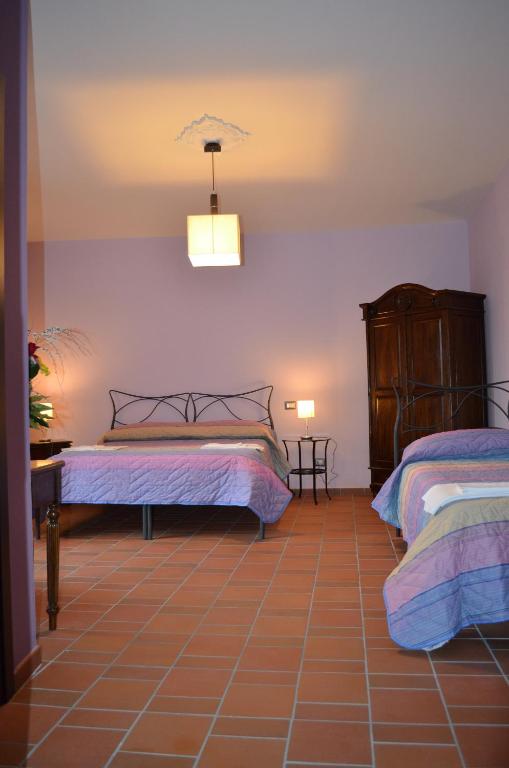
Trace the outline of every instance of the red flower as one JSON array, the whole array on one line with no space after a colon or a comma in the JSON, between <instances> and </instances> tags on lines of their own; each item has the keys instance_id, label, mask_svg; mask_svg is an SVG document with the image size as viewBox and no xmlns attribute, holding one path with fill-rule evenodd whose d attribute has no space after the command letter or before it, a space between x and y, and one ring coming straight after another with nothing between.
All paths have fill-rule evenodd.
<instances>
[{"instance_id":1,"label":"red flower","mask_svg":"<svg viewBox=\"0 0 509 768\"><path fill-rule=\"evenodd\" d=\"M37 349L40 347L33 342L29 342L28 346L28 350L29 356L34 356Z\"/></svg>"}]
</instances>

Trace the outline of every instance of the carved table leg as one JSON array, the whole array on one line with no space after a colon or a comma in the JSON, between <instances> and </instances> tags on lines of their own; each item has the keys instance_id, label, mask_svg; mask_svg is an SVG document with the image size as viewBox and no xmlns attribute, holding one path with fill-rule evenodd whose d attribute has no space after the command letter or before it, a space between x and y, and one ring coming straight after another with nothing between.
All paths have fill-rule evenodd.
<instances>
[{"instance_id":1,"label":"carved table leg","mask_svg":"<svg viewBox=\"0 0 509 768\"><path fill-rule=\"evenodd\" d=\"M47 579L48 601L47 611L49 618L49 630L55 630L57 625L57 615L59 610L58 601L59 573L59 507L55 504L51 504L48 509L47 516Z\"/></svg>"}]
</instances>

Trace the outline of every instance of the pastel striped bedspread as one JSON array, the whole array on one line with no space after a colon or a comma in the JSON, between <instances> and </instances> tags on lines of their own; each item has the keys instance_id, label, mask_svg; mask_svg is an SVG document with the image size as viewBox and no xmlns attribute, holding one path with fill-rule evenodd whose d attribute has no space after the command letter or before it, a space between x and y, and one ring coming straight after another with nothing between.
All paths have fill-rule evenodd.
<instances>
[{"instance_id":1,"label":"pastel striped bedspread","mask_svg":"<svg viewBox=\"0 0 509 768\"><path fill-rule=\"evenodd\" d=\"M505 497L457 501L440 511L420 532L402 560L385 582L384 593L390 635L399 645L411 649L428 649L442 645L453 637L463 628L473 624L492 623L509 620L509 499Z\"/></svg>"},{"instance_id":2,"label":"pastel striped bedspread","mask_svg":"<svg viewBox=\"0 0 509 768\"><path fill-rule=\"evenodd\" d=\"M409 547L407 553L385 582L384 593L390 635L399 645L411 649L430 649L442 645L456 635L462 628L478 623L492 623L509 620L509 497L452 500L434 515L424 512L423 496L432 486L447 483L472 482L509 482L509 429L478 429L438 433L419 439L406 448L401 462L373 501L373 506L384 520L400 527Z\"/></svg>"},{"instance_id":3,"label":"pastel striped bedspread","mask_svg":"<svg viewBox=\"0 0 509 768\"><path fill-rule=\"evenodd\" d=\"M434 485L444 483L506 481L509 485L509 459L463 459L461 460L441 460L426 462L417 462L407 465L403 471L399 491L398 505L400 526L404 538L410 546L426 525L430 523L430 515L424 511L423 495Z\"/></svg>"}]
</instances>

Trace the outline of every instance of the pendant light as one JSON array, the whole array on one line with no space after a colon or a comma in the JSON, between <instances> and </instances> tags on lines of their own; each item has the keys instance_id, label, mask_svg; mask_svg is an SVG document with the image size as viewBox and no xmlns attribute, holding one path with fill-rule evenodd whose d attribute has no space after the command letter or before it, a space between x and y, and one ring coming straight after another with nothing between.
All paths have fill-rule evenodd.
<instances>
[{"instance_id":1,"label":"pendant light","mask_svg":"<svg viewBox=\"0 0 509 768\"><path fill-rule=\"evenodd\" d=\"M204 146L204 153L211 153L212 169L212 191L210 195L210 214L204 215L192 215L187 217L188 256L193 267L232 266L241 265L240 232L239 214L219 214L218 196L215 190L214 154L221 152L221 143L217 141L209 141Z\"/></svg>"}]
</instances>

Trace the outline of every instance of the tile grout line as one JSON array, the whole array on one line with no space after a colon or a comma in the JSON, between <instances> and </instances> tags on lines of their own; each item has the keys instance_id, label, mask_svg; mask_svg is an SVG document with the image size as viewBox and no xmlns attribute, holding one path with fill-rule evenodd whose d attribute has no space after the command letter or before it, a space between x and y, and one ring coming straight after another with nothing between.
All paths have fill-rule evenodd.
<instances>
[{"instance_id":1,"label":"tile grout line","mask_svg":"<svg viewBox=\"0 0 509 768\"><path fill-rule=\"evenodd\" d=\"M452 719L448 707L444 692L443 692L439 676L435 668L432 653L433 652L425 651L432 669L438 691L447 719L461 764L462 768L467 768L467 764L463 755Z\"/></svg>"},{"instance_id":2,"label":"tile grout line","mask_svg":"<svg viewBox=\"0 0 509 768\"><path fill-rule=\"evenodd\" d=\"M180 658L184 655L186 648L198 632L204 620L215 604L219 596L230 582L233 575L251 550L254 540L247 545L244 553L235 567L230 573L230 577L218 591L213 602L209 606L208 610L201 616L201 619L172 663L168 668L142 709L138 711L138 716L133 722L109 758L104 764L103 768L108 768L115 756L118 754L126 740L140 720L143 714L147 712L149 706L157 695L161 687L175 667ZM237 518L218 541L195 566L184 582L195 572L197 567L210 555L210 553L220 545L228 534L235 529L235 525L242 515ZM171 595L165 602L162 607L170 600ZM208 715L200 715L204 717Z\"/></svg>"},{"instance_id":3,"label":"tile grout line","mask_svg":"<svg viewBox=\"0 0 509 768\"><path fill-rule=\"evenodd\" d=\"M369 680L368 657L368 653L364 609L364 597L360 566L358 530L357 519L357 505L354 498L352 501L353 517L353 525L354 523L353 535L355 546L355 551L357 560L358 580L358 585L360 601L360 608L362 632L362 637L364 652L364 661L365 679L367 695L367 700L369 723L370 745L372 766L376 766L372 709L371 696L371 689Z\"/></svg>"},{"instance_id":4,"label":"tile grout line","mask_svg":"<svg viewBox=\"0 0 509 768\"><path fill-rule=\"evenodd\" d=\"M183 581L177 584L168 597L159 607L155 614L149 619L143 623L139 630L133 635L127 645L122 648L105 668L101 674L84 690L78 698L71 706L66 708L66 712L61 717L28 752L19 767L22 768L22 763L29 758L46 739L60 724L70 712L74 710L80 702L103 675L114 665L116 661L138 636L142 633L146 626L160 611L173 596L183 585L196 569L224 539L223 535L211 549L207 551L203 558L195 564L193 568ZM165 558L166 560L170 559L172 555L183 547L212 520L218 514L214 511L202 524L194 530L191 536L186 537L176 549ZM149 577L153 572L149 572L141 582L136 582L117 603L111 605L109 609L116 607L125 596L135 589ZM98 619L97 621L85 630L74 639L70 647L79 640L88 632L92 630L96 623L102 620ZM234 526L236 521L228 528L228 533ZM36 679L38 674L34 678L30 677L27 682L28 684L32 679ZM69 649L66 648L56 658ZM150 545L145 545L140 549L145 549L146 546L150 547ZM160 682L161 683L165 680L166 674ZM164 529L163 534L171 528ZM170 667L170 669L174 666L175 660ZM136 550L134 556L141 550ZM131 538L129 536L124 538Z\"/></svg>"},{"instance_id":5,"label":"tile grout line","mask_svg":"<svg viewBox=\"0 0 509 768\"><path fill-rule=\"evenodd\" d=\"M108 605L106 609L103 611L102 616L86 628L81 630L77 629L77 636L73 638L71 643L48 662L49 663L55 663L60 657L63 654L70 648L88 632L94 629L95 625L104 620L104 616L114 608L119 606L126 597L131 592L153 575L153 568L152 571L148 571L143 578L138 581L128 589L118 599L115 603ZM92 584L90 588L81 593L71 600L64 608L64 610L69 608L74 602L78 600L102 583L101 582L122 569L131 558L138 556L139 552L145 548L146 545L139 550L134 551L128 558L111 571L112 572ZM187 543L185 539L177 548L168 554L164 559L165 561L169 559ZM35 672L33 677L29 678L29 681L36 678L43 670L48 665L46 664ZM144 622L140 622L141 625L137 632L141 631L150 620L150 618ZM112 545L113 546L123 540L121 539ZM162 563L158 566L160 567L165 563ZM172 529L165 529L165 532ZM129 535L124 538L129 539ZM180 586L176 583L176 587ZM121 651L116 655L120 655ZM81 662L84 663L91 663L89 662ZM73 631L72 629L66 631ZM52 637L49 634L48 637ZM97 653L101 653L99 650ZM105 551L109 551L109 549Z\"/></svg>"},{"instance_id":6,"label":"tile grout line","mask_svg":"<svg viewBox=\"0 0 509 768\"><path fill-rule=\"evenodd\" d=\"M90 587L77 595L71 600L63 606L62 610L68 609L74 602L78 600L89 591L101 584L103 580L108 578L122 569L129 560L139 555L139 552L146 548L147 543L140 548L132 551L126 559L111 569L109 573L96 580L91 582L85 581L82 583L89 583ZM111 546L108 546L104 552L96 553L92 559L87 562L87 566L94 562L97 556L101 556L105 553L109 552L117 546L121 541L134 539L134 532L130 531L128 535L112 540ZM65 574L64 581L72 578L74 572L79 571L83 566L83 562L73 568L69 573ZM93 541L94 538L99 538L105 529L99 529L95 535L87 537L87 541ZM185 538L178 547L172 552L166 555L165 561L176 552L186 543ZM83 528L86 530L86 521L83 524L77 527L73 533ZM129 522L132 515L126 514L123 519ZM172 530L172 526L163 529L163 534ZM118 604L122 598L119 598L118 602L110 606L110 610ZM185 519L184 515L177 519L177 523ZM40 624L48 624L48 619L44 619ZM127 594L135 588L134 586L125 593ZM146 576L150 575L151 571L148 571ZM143 578L140 583L144 582ZM78 546L82 546L81 542ZM130 552L132 550L125 550ZM44 593L44 589L41 591ZM83 630L85 633L87 630Z\"/></svg>"},{"instance_id":7,"label":"tile grout line","mask_svg":"<svg viewBox=\"0 0 509 768\"><path fill-rule=\"evenodd\" d=\"M373 768L372 763L309 763L302 760L289 760L287 764L287 768L291 768L292 765L302 765L306 768L316 767L317 768Z\"/></svg>"},{"instance_id":8,"label":"tile grout line","mask_svg":"<svg viewBox=\"0 0 509 768\"><path fill-rule=\"evenodd\" d=\"M329 504L328 500L325 501L326 507L325 518L322 523L318 551L318 556L315 569L307 620L305 631L303 648L295 687L294 701L289 723L289 727L283 760L283 766L288 766L288 757L298 703L298 695L305 661L305 657L307 642L309 638L309 631L311 627L311 618L314 606L315 592L323 549L323 530L328 516Z\"/></svg>"},{"instance_id":9,"label":"tile grout line","mask_svg":"<svg viewBox=\"0 0 509 768\"><path fill-rule=\"evenodd\" d=\"M109 605L102 613L102 616L90 624L87 628L74 630L78 633L68 645L47 663L53 663L75 643L79 640L98 623L103 620L104 616L115 607L117 607L126 596L149 576L153 573L150 571L146 573L145 577L125 591L123 595L114 603ZM131 558L137 556L141 549L136 550L124 561L111 570L109 574L104 576L98 580L91 583L90 587L77 595L64 606L63 610L67 610L78 600L98 586L105 579L109 578L118 571L120 571ZM120 543L123 539L130 540L131 534L114 541L106 551L107 552ZM45 663L42 668L37 670L29 680L36 678L47 665ZM185 541L181 541L183 542L172 552L167 555L166 560L172 556L180 547L184 545ZM72 574L68 574L65 578L72 577ZM79 570L83 565L75 567ZM73 631L72 629L68 630L59 630L62 631ZM47 624L47 620L41 623ZM141 547L142 551L146 545ZM97 535L99 536L101 532L100 530ZM48 633L48 638L52 638Z\"/></svg>"},{"instance_id":10,"label":"tile grout line","mask_svg":"<svg viewBox=\"0 0 509 768\"><path fill-rule=\"evenodd\" d=\"M207 611L202 615L201 620L192 633L173 662L168 668L166 673L163 677L146 703L143 709L139 711L139 715L127 731L124 737L119 743L107 762L104 764L103 768L108 768L112 760L118 753L133 729L140 720L142 715L146 713L148 707L156 696L159 690L184 653L186 648L197 633L209 613L215 605L220 595L230 582L237 569L251 551L256 539L248 544L244 553L235 567L231 572L230 578L225 582L216 595L214 600L210 605ZM239 521L239 517L230 527L206 555L202 560L209 556L212 551L221 543L228 534L235 529L235 524ZM198 566L202 561L193 568L193 571L187 578L192 575ZM201 715L205 717L209 715Z\"/></svg>"},{"instance_id":11,"label":"tile grout line","mask_svg":"<svg viewBox=\"0 0 509 768\"><path fill-rule=\"evenodd\" d=\"M449 724L415 722L407 721L384 721L380 720L375 723L379 725L427 728L447 728ZM265 717L249 715L234 715L220 714L221 719L235 719L239 717L243 719L256 721L263 720L287 721L289 717L269 716ZM79 709L84 712L102 712L106 714L114 712L123 714L132 713L139 713L140 709L128 709L89 707ZM460 722L461 727L467 728L471 726L495 728L508 728L507 723L481 723ZM368 719L364 720L332 719L325 717L312 721L323 723L345 723L354 724L362 722L368 723ZM204 717L213 715L205 713L199 713L184 711L168 712L153 710L155 714L185 715L191 717ZM65 728L104 728L100 726L72 725L59 726ZM211 700L215 701L221 697L183 697L201 700ZM297 703L310 703L314 705L328 705L335 702L304 702L300 701ZM351 706L367 706L362 704L355 705L350 702L339 702ZM246 736L246 738L273 738L260 736ZM124 731L128 729L116 727L110 729ZM381 739L375 739L376 743L380 743ZM268 684L259 684L266 688ZM395 742L399 743L415 743L413 742ZM491 707L496 710L501 707ZM280 739L285 737L272 737ZM219 734L222 736L227 734Z\"/></svg>"},{"instance_id":12,"label":"tile grout line","mask_svg":"<svg viewBox=\"0 0 509 768\"><path fill-rule=\"evenodd\" d=\"M180 544L173 550L165 555L162 562L155 569L153 568L140 573L140 579L133 585L114 603L109 605L107 610L103 611L103 616L81 631L73 641L74 643L79 639L97 623L103 620L105 615L115 607L116 607L137 587L153 576L154 570L164 566L177 552L188 544L190 539L213 519L216 513L212 513L210 517L200 526L194 530L191 536L186 536ZM131 559L139 556L142 551L151 546L148 542L139 549L133 551L131 555L112 569L109 574L105 575L98 580L91 583L90 588L76 596L64 606L64 610L68 609L90 591L99 587L104 580L109 578L116 573L123 570ZM165 534L171 535L173 527L165 528L160 537L151 541L160 541ZM116 546L123 540L121 539L115 541L107 551ZM65 649L58 654L50 661L55 661L63 653L68 649ZM185 579L176 583L177 587L184 583ZM176 521L181 522L187 518L184 516ZM131 533L124 539L128 540L132 538ZM194 569L199 563L192 563ZM165 583L173 583L166 580L161 580ZM220 542L217 542L214 546L219 546ZM116 585L108 585L114 589ZM146 605L156 606L152 603ZM82 568L81 564L77 569ZM139 622L143 624L148 622ZM141 577L144 572L143 579ZM44 623L48 623L46 619ZM188 576L192 575L191 572Z\"/></svg>"},{"instance_id":13,"label":"tile grout line","mask_svg":"<svg viewBox=\"0 0 509 768\"><path fill-rule=\"evenodd\" d=\"M507 684L509 684L509 675L506 674L496 655L491 647L487 641L488 640L482 633L477 625L476 626L477 630L481 638L491 657L495 663L501 675Z\"/></svg>"},{"instance_id":14,"label":"tile grout line","mask_svg":"<svg viewBox=\"0 0 509 768\"><path fill-rule=\"evenodd\" d=\"M84 562L72 567L70 571L64 575L64 581L72 577L74 573L84 566ZM109 552L117 544L124 539L130 538L130 535L113 541L111 545L104 552ZM44 585L40 590L43 598L45 594L45 579L43 574L41 574L42 578L39 580L35 579L36 583L38 582ZM89 590L84 590L84 592L76 596L62 607L62 610L69 606L83 594ZM86 521L75 528L73 532L78 533L83 527L86 532ZM90 582L85 580L82 583L90 583L90 589L102 581L101 579ZM86 541L91 541L99 536L102 531L100 530L93 536L88 536ZM39 629L48 624L48 617L39 622ZM109 576L117 570L122 567L123 563L119 563L108 575ZM41 545L41 555L46 558L45 549ZM45 558L41 565L45 571L46 565ZM95 558L87 560L86 565L88 566ZM101 555L101 553L97 553L96 557ZM127 515L122 519L126 520ZM73 548L68 548L72 552ZM81 547L82 544L76 545ZM103 578L107 578L106 574ZM48 631L46 628L44 631Z\"/></svg>"},{"instance_id":15,"label":"tile grout line","mask_svg":"<svg viewBox=\"0 0 509 768\"><path fill-rule=\"evenodd\" d=\"M259 605L246 638L244 644L239 652L237 661L232 669L230 677L226 685L217 707L215 713L212 717L212 721L209 729L204 739L193 764L193 768L197 768L201 757L210 738L213 734L213 730L219 716L228 691L229 691L239 667L242 656L247 647L249 641L252 637L255 624L260 615L265 600L273 582L280 564L288 548L291 532L294 528L298 517L298 512L294 517L292 526L286 536L285 541L274 569L271 577L266 586L264 596L260 600ZM257 542L253 542L251 546Z\"/></svg>"},{"instance_id":16,"label":"tile grout line","mask_svg":"<svg viewBox=\"0 0 509 768\"><path fill-rule=\"evenodd\" d=\"M450 730L454 741L454 745L458 754L462 768L467 768L465 761L449 711L441 685L439 677L435 668L432 656L429 651L425 651L427 657L430 664L442 705L445 711ZM388 531L391 544L396 555L398 562L402 559L399 555L394 544L390 531ZM387 523L385 528L388 528Z\"/></svg>"},{"instance_id":17,"label":"tile grout line","mask_svg":"<svg viewBox=\"0 0 509 768\"><path fill-rule=\"evenodd\" d=\"M128 535L125 535L120 538L120 532L117 532L117 536L109 542L105 542L107 545L107 549L90 553L93 559L75 565L63 576L66 580L68 579L74 583L87 585L85 590L72 598L64 607L64 611L77 609L84 614L88 613L85 607L99 608L99 610L93 610L89 612L101 615L87 627L73 637L68 637L62 636L62 642L69 641L69 644L52 658L48 660L47 666L55 661L62 665L69 664L86 666L99 663L103 670L100 674L84 692L77 691L80 695L77 701L70 706L66 706L55 704L38 704L34 702L33 706L38 709L41 708L50 709L63 707L66 711L60 720L60 725L63 729L72 727L85 730L97 728L99 730L111 730L117 732L124 732L129 729L114 727L110 728L91 725L81 725L73 726L72 724L66 725L62 725L62 720L75 709L81 711L95 711L107 713L112 711L121 712L139 713L139 709L129 710L116 710L111 708L93 707L80 708L80 702L87 693L98 681L105 680L109 681L130 679L131 680L141 680L154 683L156 678L152 677L144 678L133 678L129 676L129 668L140 670L143 666L147 666L147 671L151 670L150 661L147 665L142 663L136 664L128 664L123 667L125 673L118 676L107 677L109 670L113 667L118 666L117 662L120 655L135 642L140 633L144 633L148 624L156 617L160 615L164 615L168 612L168 605L176 594L182 589L189 589L197 591L211 589L205 586L195 586L185 587L197 572L200 568L204 559L218 557L222 557L226 559L234 559L234 556L239 554L239 549L242 545L244 549L244 553L241 558L237 561L234 569L230 568L211 568L210 571L220 573L229 574L229 581L223 584L219 590L215 592L208 592L212 596L213 602L206 612L200 615L195 612L202 609L195 606L175 606L176 611L171 611L171 615L181 615L185 616L192 615L199 617L200 623L187 641L189 643L196 632L200 632L200 628L207 619L209 612L221 602L223 590L230 584L235 571L246 558L249 558L249 554L253 551L254 545L252 541L248 544L238 545L232 543L228 548L227 536L237 529L240 533L244 533L244 515L239 515L233 522L225 535L220 539L211 544L210 540L213 535L217 533L216 529L208 530L206 538L207 542L202 546L210 546L206 553L199 561L190 563L175 563L176 566L180 565L191 568L190 572L181 581L168 581L161 576L158 578L153 575L160 569L168 568L173 556L177 553L181 553L188 549L191 560L197 552L204 551L199 547L189 547L189 543L193 538L197 541L197 535L198 531L209 526L217 516L217 513L213 513L202 524L199 528L196 528L192 531L189 530L189 525L185 526L183 524L188 521L187 516L180 518L174 523L182 528L176 528L175 533L175 538L181 539L180 543L168 552L158 552L150 553L150 542L146 542L142 543L142 547L138 549L133 549L129 548L121 551L127 554L127 558L121 562L117 561L103 567L108 569L108 573L94 579L93 581L85 580L84 576L82 581L72 575L82 568L92 566L98 558L103 558L107 552L118 550L123 541L127 542L135 540L135 533L129 531ZM159 605L152 603L146 605L141 597L139 602L141 606L149 606L155 610L151 617L143 621L135 622L140 626L134 631L121 630L121 628L117 629L114 625L118 622L118 624L127 623L127 619L108 620L107 615L116 607L122 605L128 606L132 604L124 601L129 600L129 596L136 587L143 583L149 583L153 580L155 584L167 584L168 587L172 586L173 588L170 594ZM115 654L108 653L108 656L115 656L108 664L104 664L101 660L86 659L87 654L89 656L96 652L98 656L102 653L106 654L106 652L96 651L83 651L83 661L68 661L63 659L64 655L85 635L92 631L97 631L107 637L108 632L118 632L122 634L128 634L131 636L126 646ZM439 659L432 663L431 674L396 672L391 673L385 672L373 673L382 678L385 676L403 677L408 676L415 678L433 678L436 688L440 695L447 715L449 715L448 706L444 702L443 692L440 683L441 677L446 676L452 678L456 677L456 673L451 670L443 674L438 668L445 663L450 664L453 668L455 664L458 668L466 661L473 666L476 665L488 665L493 669L500 671L501 676L504 677L503 671L495 655L495 652L488 643L489 638L484 637L480 632L478 626L474 627L476 633L475 637L468 637L464 638L465 643L471 643L474 639L477 644L480 638L483 642L483 646L488 646L489 657L489 661L470 660L458 659L444 660L442 663ZM122 593L115 603L111 604L102 604L84 603L85 611L80 607L72 604L79 602L86 597L87 593L96 593L100 592L101 584L103 588L117 591L119 587ZM378 558L374 551L368 555L364 555L360 551L365 545L367 549L369 544L360 544L357 535L356 540L356 550L357 560L359 564L358 579L358 583L365 572L367 575L376 574L381 574L385 571L379 568L370 569L364 565L369 563L370 559L380 560L390 558ZM307 525L303 530L306 539L309 535L310 541L309 545L302 543L301 546L304 550L304 552L299 551L299 547L294 545L291 541L287 542L287 546L285 546L285 553L288 557L297 558L306 555L313 556L315 552L307 551L306 553L306 548L318 546L315 540L316 534L312 529L311 525ZM141 580L125 589L125 584L115 584L111 585L103 584L103 582L107 581L118 572L125 571L136 573ZM458 750L458 745L455 738L453 743L431 742L396 741L394 742L383 739L377 740L373 739L373 743L380 744L394 744L398 745L403 744L410 746L414 746L417 744L423 746L429 746L446 747L451 746ZM449 723L444 723L443 728L448 727L455 737L455 729L458 725L466 729L479 726L489 728L495 728L502 729L506 727L503 723L492 723L488 722L482 723L452 723L452 717L449 717ZM102 529L96 530L92 537L89 532L86 523L83 524L88 534L81 542L77 541L72 548L66 548L71 555L76 550L77 552L82 545L91 543L95 540L100 539L102 533ZM340 605L341 601L319 601L319 607L323 608L324 610L341 612L354 609L353 603L348 607L345 601L342 607L332 608L327 603ZM158 665L154 667L163 675L159 683L162 685L170 673L175 667L179 658L182 657L179 653L170 667L163 665ZM393 685L385 685L382 679L382 685L374 687L377 690L405 690L409 691L420 690L433 690L426 687L422 688L411 686L398 687ZM320 629L328 630L330 634L323 633L323 636L320 632L317 636L332 637L336 637L339 630L354 630L358 628L354 627L345 627L341 625L338 627L317 627ZM498 677L498 674L484 674L485 670L481 669L480 671L476 672L472 675L462 675L464 681L469 680L473 685L481 677ZM357 517L359 522L356 528L356 533L369 533L369 528L364 521L364 509L359 509ZM247 601L245 604L247 608L249 602L253 606L259 603L258 617L263 609L263 602L267 597L268 591L273 583L275 576L274 572L269 584L266 588L264 597L253 601ZM267 739L281 741L280 737L237 735L219 734L225 738L260 739ZM385 639L383 635L378 636L369 636L369 649L376 648L384 649L384 644L382 641ZM133 567L129 568L129 563L138 558L142 558L149 562L152 558L155 563L146 568L137 568ZM227 632L230 626L239 628L245 625L219 625L206 625L209 629L213 630L215 626L223 627L223 631L219 634L213 632L214 637L230 636ZM301 510L290 521L294 527L303 517L306 519L310 509L306 506L305 510ZM334 543L344 540L346 532L335 529L331 531L332 539L330 540ZM230 676L230 681L227 686L222 698L216 706L219 710L234 680L235 670L233 670ZM374 618L378 618L377 613L381 614L385 613L374 608L362 612L363 621L372 615ZM482 710L493 710L493 712L501 712L506 709L501 705L495 705L491 706L479 705ZM262 717L258 718L251 716L242 716L247 719L254 720L258 719L275 721L280 720L287 720L287 718L277 718L273 717L267 718ZM155 642L159 642L159 637L164 638L165 632L155 632L150 634L151 639ZM366 597L378 594L380 590L374 587L369 587L365 590ZM293 765L310 765L310 763L296 760L287 760L287 768ZM191 717L195 716L210 717L209 713L201 713L182 712L180 714ZM254 686L265 686L269 689L270 683L261 683L253 682L249 681L243 684L249 687ZM214 717L215 722L219 718L225 718L225 719L238 717L241 715L222 715L217 711ZM224 601L232 603L232 605L224 605L223 607L235 610L235 604L244 604L243 601L233 601ZM476 705L453 705L464 710L477 709ZM339 764L335 763L319 763L313 762L312 765L325 765L332 766L341 765L342 768L346 763ZM324 535L322 531L320 538L320 552L326 545L324 542ZM217 702L218 697L186 697L194 699L212 699ZM213 725L204 741L202 749L206 746L207 740L212 734ZM102 630L94 629L101 623L110 624ZM235 667L238 673L240 663L240 659L243 651L239 651L239 658ZM292 683L283 683L275 681L275 684L286 687L292 686ZM284 587L275 587L276 592L284 595ZM320 718L319 722L332 722L330 723L340 722L337 720L329 720ZM318 670L324 677L327 675L338 674L334 672L325 672ZM433 727L437 725L432 723L428 724L416 723L416 725ZM51 688L46 691L56 691L60 690L70 692L70 689L57 689ZM318 566L318 562L315 568L315 584L317 580ZM199 659L200 655L191 654L187 654L194 659ZM40 739L39 745L41 744L52 729ZM309 617L313 609L314 603L312 603L308 610ZM263 670L255 669L254 672L270 672L274 670ZM308 626L306 637L310 637L311 628ZM31 705L20 701L19 706L29 706ZM162 537L155 540L153 543L157 546L156 541L165 541ZM311 702L314 704L328 704L331 702ZM62 631L68 631L69 635L74 634L72 627L68 630ZM381 640L378 645L371 645L373 641ZM199 759L193 755L188 757L194 761ZM377 544L371 544L368 549L374 549ZM279 555L279 561L284 556L282 550ZM362 559L363 565L363 569L361 573L360 569L360 563ZM394 543L391 539L391 548L395 551ZM344 637L357 636L348 634L339 636ZM350 722L354 723L359 721L347 721L341 720L341 722ZM309 524L313 520L312 516L309 516ZM367 651L367 642L368 638L364 637ZM399 725L391 721L389 725ZM400 725L412 725L408 723L400 723ZM172 716L180 713L175 712L171 712ZM290 573L297 572L291 570L284 573ZM296 687L296 695L298 698L298 687ZM369 695L371 692L371 686L368 687ZM269 647L281 647L277 644ZM31 677L31 681L37 678L38 672L35 678ZM293 592L297 593L299 589L294 589ZM221 549L221 554L215 551ZM136 752L136 750L128 750L131 752ZM179 631L174 629L174 634ZM173 527L165 530L173 530ZM352 533L350 533L350 541L352 537ZM102 564L96 564L100 568ZM135 606L139 603L131 603ZM55 727L59 725L59 723L55 723ZM225 551L230 548L231 552ZM154 690L153 696L157 695ZM263 560L257 561L261 564ZM170 696L164 698L175 698ZM270 615L270 612L263 615ZM119 666L119 673L122 668ZM278 615L274 611L273 615ZM108 527L107 531L112 530ZM252 623L254 626L255 618ZM316 529L316 520L315 522L315 531ZM347 703L352 706L351 702ZM364 705L358 704L359 707ZM331 582L330 586L334 586ZM284 534L287 535L287 530ZM108 536L104 538L109 538L109 534ZM295 612L289 612L295 614ZM38 689L43 691L44 689Z\"/></svg>"},{"instance_id":18,"label":"tile grout line","mask_svg":"<svg viewBox=\"0 0 509 768\"><path fill-rule=\"evenodd\" d=\"M65 717L73 710L74 710L79 703L83 698L103 675L107 671L114 665L117 659L123 652L139 634L143 631L145 627L152 619L148 619L148 620L144 622L140 628L137 633L135 633L127 645L116 654L109 664L105 665L104 671L85 689L74 703L70 707L66 707L66 711L52 727L44 735L29 751L24 759L25 760L32 755L35 751L43 742L49 735L52 732L57 728ZM95 622L86 629L81 632L77 637L73 639L72 643L61 652L53 659L52 659L50 663L54 662L73 645L79 640L88 632L92 630L96 623L100 622L102 619L102 617ZM109 607L106 613L114 607L116 607L125 597L129 593L138 586L146 580L142 578L141 582L137 582L114 604ZM164 559L167 560L177 551L187 543L187 539L184 539L178 547ZM127 558L127 562L132 557L135 557L140 551L138 548L131 556ZM196 530L193 534L199 531L203 526L207 524L211 518L205 521L201 527L196 529ZM42 670L40 670L34 677L30 677L27 683L33 679L35 680ZM123 565L120 565L115 569L111 572L113 573L120 569ZM142 550L151 545L145 545L141 546L141 550ZM128 536L124 537L126 539L132 538L130 533ZM148 572L145 578L151 575L152 572ZM174 589L168 599L173 595L175 590ZM190 576L194 571L194 567L193 570L188 576ZM180 585L176 585L177 590ZM79 596L73 599L78 599ZM56 690L54 689L47 689L50 690ZM165 529L166 531L171 529ZM115 547L115 544L111 545ZM45 666L43 669L47 668ZM109 551L109 547L107 551ZM106 576L103 578L107 578ZM100 583L101 579L98 583ZM210 516L213 517L214 515Z\"/></svg>"}]
</instances>

